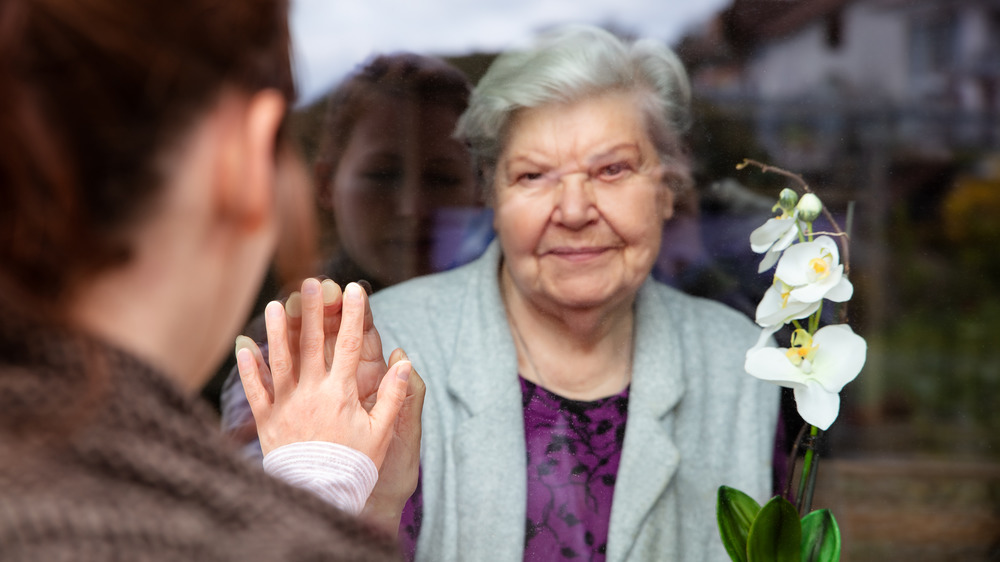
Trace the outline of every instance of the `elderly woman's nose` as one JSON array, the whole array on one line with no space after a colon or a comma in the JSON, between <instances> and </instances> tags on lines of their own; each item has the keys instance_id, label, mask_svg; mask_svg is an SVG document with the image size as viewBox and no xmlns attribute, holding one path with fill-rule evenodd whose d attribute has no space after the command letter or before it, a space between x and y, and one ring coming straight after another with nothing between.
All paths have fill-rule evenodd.
<instances>
[{"instance_id":1,"label":"elderly woman's nose","mask_svg":"<svg viewBox=\"0 0 1000 562\"><path fill-rule=\"evenodd\" d=\"M598 214L595 205L593 190L586 174L564 174L555 195L556 199L554 214L554 219L565 226L572 228L579 228L596 219Z\"/></svg>"}]
</instances>

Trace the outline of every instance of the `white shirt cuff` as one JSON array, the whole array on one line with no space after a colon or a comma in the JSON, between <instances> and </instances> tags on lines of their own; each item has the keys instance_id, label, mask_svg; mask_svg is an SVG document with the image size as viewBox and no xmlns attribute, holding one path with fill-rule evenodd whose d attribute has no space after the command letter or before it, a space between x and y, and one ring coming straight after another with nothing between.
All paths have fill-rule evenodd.
<instances>
[{"instance_id":1,"label":"white shirt cuff","mask_svg":"<svg viewBox=\"0 0 1000 562\"><path fill-rule=\"evenodd\" d=\"M330 442L309 441L289 444L276 448L263 457L263 467L267 473L292 485L309 491L331 504L353 515L360 514L378 478L377 467L368 456L350 447Z\"/></svg>"}]
</instances>

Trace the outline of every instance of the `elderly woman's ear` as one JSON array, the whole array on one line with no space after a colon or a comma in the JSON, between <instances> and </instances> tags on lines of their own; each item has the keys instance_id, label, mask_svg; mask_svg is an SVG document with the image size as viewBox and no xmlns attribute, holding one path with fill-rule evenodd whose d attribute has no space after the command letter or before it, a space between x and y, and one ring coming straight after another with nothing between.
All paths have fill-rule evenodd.
<instances>
[{"instance_id":1,"label":"elderly woman's ear","mask_svg":"<svg viewBox=\"0 0 1000 562\"><path fill-rule=\"evenodd\" d=\"M674 188L669 185L664 185L662 188L662 215L664 221L668 220L674 215L674 203L675 197L674 192Z\"/></svg>"},{"instance_id":2,"label":"elderly woman's ear","mask_svg":"<svg viewBox=\"0 0 1000 562\"><path fill-rule=\"evenodd\" d=\"M698 195L694 188L688 161L689 156L685 153L678 157L676 161L669 165L662 165L660 183L665 194L663 214L665 221L671 218L677 213L686 214L690 213L697 214Z\"/></svg>"},{"instance_id":3,"label":"elderly woman's ear","mask_svg":"<svg viewBox=\"0 0 1000 562\"><path fill-rule=\"evenodd\" d=\"M660 189L660 198L661 212L664 222L673 217L678 195L678 190L683 189L683 182L676 172L665 166L661 166Z\"/></svg>"}]
</instances>

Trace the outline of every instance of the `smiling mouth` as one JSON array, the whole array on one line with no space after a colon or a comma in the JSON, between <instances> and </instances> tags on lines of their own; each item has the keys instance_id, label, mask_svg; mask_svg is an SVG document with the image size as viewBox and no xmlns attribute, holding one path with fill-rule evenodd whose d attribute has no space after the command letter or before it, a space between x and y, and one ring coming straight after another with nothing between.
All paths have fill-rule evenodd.
<instances>
[{"instance_id":1,"label":"smiling mouth","mask_svg":"<svg viewBox=\"0 0 1000 562\"><path fill-rule=\"evenodd\" d=\"M559 247L548 250L545 254L571 261L582 261L599 256L610 250L610 247L584 247L580 248L564 247Z\"/></svg>"}]
</instances>

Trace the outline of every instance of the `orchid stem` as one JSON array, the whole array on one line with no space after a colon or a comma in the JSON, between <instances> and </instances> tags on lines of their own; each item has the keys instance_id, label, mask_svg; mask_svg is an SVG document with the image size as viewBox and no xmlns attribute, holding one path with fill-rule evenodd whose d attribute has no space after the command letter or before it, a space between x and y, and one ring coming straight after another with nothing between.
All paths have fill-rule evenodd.
<instances>
[{"instance_id":1,"label":"orchid stem","mask_svg":"<svg viewBox=\"0 0 1000 562\"><path fill-rule=\"evenodd\" d=\"M804 498L803 507L801 514L808 514L812 509L812 505L818 472L819 458L818 452L814 459L813 465L810 472L806 488L806 493Z\"/></svg>"},{"instance_id":2,"label":"orchid stem","mask_svg":"<svg viewBox=\"0 0 1000 562\"><path fill-rule=\"evenodd\" d=\"M820 321L822 310L823 304L821 300L819 307L815 313L810 317L809 322L809 334L814 335L818 329Z\"/></svg>"},{"instance_id":3,"label":"orchid stem","mask_svg":"<svg viewBox=\"0 0 1000 562\"><path fill-rule=\"evenodd\" d=\"M795 502L795 498L791 496L791 489L794 477L794 473L798 458L798 450L806 431L811 426L808 424L803 424L795 439L787 461L787 479L783 493L783 497L791 502Z\"/></svg>"},{"instance_id":4,"label":"orchid stem","mask_svg":"<svg viewBox=\"0 0 1000 562\"><path fill-rule=\"evenodd\" d=\"M811 508L812 499L816 480L815 475L818 458L815 453L815 443L816 439L819 434L819 429L814 426L810 426L809 443L807 447L803 463L802 474L799 483L797 498L797 508L800 516L804 516Z\"/></svg>"}]
</instances>

